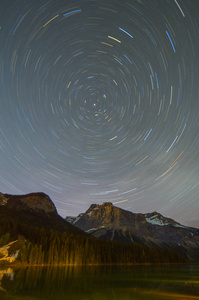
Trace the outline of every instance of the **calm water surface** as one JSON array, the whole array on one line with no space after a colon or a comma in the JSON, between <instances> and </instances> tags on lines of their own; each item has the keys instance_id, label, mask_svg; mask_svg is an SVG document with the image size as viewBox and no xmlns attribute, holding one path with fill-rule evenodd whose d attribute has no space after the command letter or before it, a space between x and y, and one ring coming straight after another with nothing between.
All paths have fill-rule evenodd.
<instances>
[{"instance_id":1,"label":"calm water surface","mask_svg":"<svg viewBox=\"0 0 199 300\"><path fill-rule=\"evenodd\" d=\"M112 266L104 266L98 267L94 266L84 267L39 267L18 269L14 270L10 268L0 270L0 299L4 300L8 299L13 300L34 300L38 299L59 300L65 299L74 300L118 300L141 299L145 300L154 299L199 299L199 265L190 265L188 266L124 266L120 267Z\"/></svg>"}]
</instances>

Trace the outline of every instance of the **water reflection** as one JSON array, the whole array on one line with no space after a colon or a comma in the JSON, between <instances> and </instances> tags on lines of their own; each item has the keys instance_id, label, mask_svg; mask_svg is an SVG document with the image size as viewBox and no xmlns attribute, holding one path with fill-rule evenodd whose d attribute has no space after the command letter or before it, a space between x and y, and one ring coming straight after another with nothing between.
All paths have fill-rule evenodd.
<instances>
[{"instance_id":1,"label":"water reflection","mask_svg":"<svg viewBox=\"0 0 199 300\"><path fill-rule=\"evenodd\" d=\"M7 268L0 270L0 296L3 292L3 294L7 292L2 286L2 280L5 275L8 276L12 281L14 274L14 273L12 269L10 268L5 269Z\"/></svg>"},{"instance_id":2,"label":"water reflection","mask_svg":"<svg viewBox=\"0 0 199 300\"><path fill-rule=\"evenodd\" d=\"M117 300L142 299L146 300L151 299L199 299L199 266L124 266L120 267L112 266L91 266L89 267L45 267L23 268L14 270L10 269L0 270L0 299L21 300L50 299L63 300L61 299L84 300L103 300L110 299Z\"/></svg>"}]
</instances>

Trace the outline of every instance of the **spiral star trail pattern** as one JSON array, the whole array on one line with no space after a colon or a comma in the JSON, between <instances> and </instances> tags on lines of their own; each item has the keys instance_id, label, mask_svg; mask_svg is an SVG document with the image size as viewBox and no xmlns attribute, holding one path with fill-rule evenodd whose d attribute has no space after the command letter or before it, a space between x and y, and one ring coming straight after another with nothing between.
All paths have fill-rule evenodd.
<instances>
[{"instance_id":1,"label":"spiral star trail pattern","mask_svg":"<svg viewBox=\"0 0 199 300\"><path fill-rule=\"evenodd\" d=\"M75 1L52 0L48 1L2 0L0 6L0 101L1 105L0 120L0 192L5 193L21 194L42 191L50 196L62 216L75 215L86 210L90 204L110 201L116 205L134 212L150 212L155 210L188 225L197 224L199 206L198 193L199 189L198 176L199 167L198 150L199 115L198 111L199 91L199 21L198 17L199 1L177 0Z\"/></svg>"}]
</instances>

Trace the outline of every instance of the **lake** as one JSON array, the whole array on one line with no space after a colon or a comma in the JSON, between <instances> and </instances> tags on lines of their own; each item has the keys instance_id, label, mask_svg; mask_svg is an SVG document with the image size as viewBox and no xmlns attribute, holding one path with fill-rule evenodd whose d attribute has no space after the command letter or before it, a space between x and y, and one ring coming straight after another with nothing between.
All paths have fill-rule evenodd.
<instances>
[{"instance_id":1,"label":"lake","mask_svg":"<svg viewBox=\"0 0 199 300\"><path fill-rule=\"evenodd\" d=\"M6 268L0 270L0 300L25 300L48 299L62 300L66 299L73 300L124 300L135 299L139 300L160 299L199 299L199 265L172 265L160 266L154 265L152 266L99 266L77 267L37 267L16 269Z\"/></svg>"}]
</instances>

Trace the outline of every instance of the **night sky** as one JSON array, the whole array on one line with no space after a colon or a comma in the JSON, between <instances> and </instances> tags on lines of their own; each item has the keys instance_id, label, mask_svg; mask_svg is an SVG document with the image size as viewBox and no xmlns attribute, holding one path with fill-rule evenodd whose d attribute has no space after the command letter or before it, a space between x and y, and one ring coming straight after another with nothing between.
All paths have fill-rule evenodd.
<instances>
[{"instance_id":1,"label":"night sky","mask_svg":"<svg viewBox=\"0 0 199 300\"><path fill-rule=\"evenodd\" d=\"M78 1L50 0L0 0L0 179L0 192L11 194L24 194L32 192L43 192L49 195L61 216L76 215L85 211L93 203L111 202L120 207L136 213L157 211L184 224L199 227L199 110L199 1L193 0L102 0Z\"/></svg>"}]
</instances>

